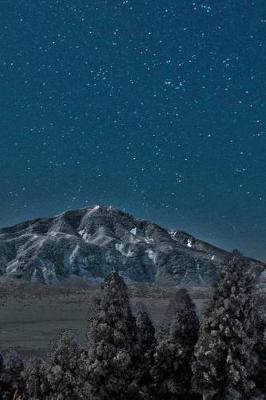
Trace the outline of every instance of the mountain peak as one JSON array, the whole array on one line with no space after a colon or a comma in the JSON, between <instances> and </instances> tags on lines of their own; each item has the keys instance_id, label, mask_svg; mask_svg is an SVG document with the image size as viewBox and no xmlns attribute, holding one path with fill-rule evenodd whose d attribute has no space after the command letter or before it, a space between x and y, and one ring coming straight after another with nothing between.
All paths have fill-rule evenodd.
<instances>
[{"instance_id":1,"label":"mountain peak","mask_svg":"<svg viewBox=\"0 0 266 400\"><path fill-rule=\"evenodd\" d=\"M4 277L49 283L56 283L62 280L76 276L93 281L101 281L113 268L118 269L128 282L146 282L171 285L182 284L208 284L215 280L220 267L228 253L225 251L200 240L182 231L168 230L148 221L136 218L125 212L110 206L94 205L95 206L74 210L68 210L51 218L40 218L18 224L12 227L0 229L0 274Z\"/></svg>"}]
</instances>

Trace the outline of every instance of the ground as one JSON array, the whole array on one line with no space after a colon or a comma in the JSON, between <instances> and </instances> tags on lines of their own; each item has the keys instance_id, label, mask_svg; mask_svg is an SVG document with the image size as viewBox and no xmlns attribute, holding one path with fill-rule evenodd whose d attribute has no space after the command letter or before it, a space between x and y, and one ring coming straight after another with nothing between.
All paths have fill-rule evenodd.
<instances>
[{"instance_id":1,"label":"ground","mask_svg":"<svg viewBox=\"0 0 266 400\"><path fill-rule=\"evenodd\" d=\"M86 331L88 314L92 303L92 298L98 294L100 290L99 286L85 285L78 287L73 286L65 287L44 287L37 285L18 284L15 286L6 284L0 286L0 292L2 296L2 305L0 309L0 345L1 351L5 351L11 347L26 357L33 355L45 355L49 347L51 341L57 334L60 329L70 329L82 344L86 339ZM163 319L168 302L174 292L174 288L164 288L142 284L137 286L130 286L130 295L133 307L138 302L145 303L156 325ZM210 295L210 287L188 287L200 315ZM262 307L264 301L260 300Z\"/></svg>"}]
</instances>

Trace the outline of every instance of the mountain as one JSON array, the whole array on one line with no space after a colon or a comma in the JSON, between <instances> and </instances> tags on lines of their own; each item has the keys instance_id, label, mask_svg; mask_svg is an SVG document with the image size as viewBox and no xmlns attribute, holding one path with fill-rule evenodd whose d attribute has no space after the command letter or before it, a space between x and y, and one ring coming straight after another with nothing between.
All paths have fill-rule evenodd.
<instances>
[{"instance_id":1,"label":"mountain","mask_svg":"<svg viewBox=\"0 0 266 400\"><path fill-rule=\"evenodd\" d=\"M64 279L79 276L95 282L102 280L112 269L117 268L128 282L153 282L164 285L189 284L209 284L215 280L220 266L228 253L223 250L197 239L183 231L168 230L148 221L137 219L130 215L119 210L109 207L96 206L88 208L67 211L52 218L42 218L29 221L11 227L0 229L0 275L3 277L42 282L47 284L60 282ZM258 261L249 260L263 269L265 265Z\"/></svg>"}]
</instances>

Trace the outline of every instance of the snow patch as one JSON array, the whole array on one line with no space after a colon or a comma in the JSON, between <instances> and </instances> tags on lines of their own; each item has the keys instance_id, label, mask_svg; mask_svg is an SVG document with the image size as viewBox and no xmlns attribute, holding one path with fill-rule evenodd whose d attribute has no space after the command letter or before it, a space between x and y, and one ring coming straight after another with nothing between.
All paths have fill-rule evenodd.
<instances>
[{"instance_id":1,"label":"snow patch","mask_svg":"<svg viewBox=\"0 0 266 400\"><path fill-rule=\"evenodd\" d=\"M86 235L85 231L85 227L84 229L78 231L79 234L83 239L85 234Z\"/></svg>"},{"instance_id":2,"label":"snow patch","mask_svg":"<svg viewBox=\"0 0 266 400\"><path fill-rule=\"evenodd\" d=\"M152 238L146 238L143 240L147 243L154 243L154 239Z\"/></svg>"},{"instance_id":3,"label":"snow patch","mask_svg":"<svg viewBox=\"0 0 266 400\"><path fill-rule=\"evenodd\" d=\"M11 261L8 265L6 269L7 272L10 273L16 272L17 268L19 264L19 261L17 260L13 261Z\"/></svg>"},{"instance_id":4,"label":"snow patch","mask_svg":"<svg viewBox=\"0 0 266 400\"><path fill-rule=\"evenodd\" d=\"M70 263L72 264L77 256L78 254L78 250L79 252L80 246L78 245L76 245L74 249L70 255L69 258Z\"/></svg>"},{"instance_id":5,"label":"snow patch","mask_svg":"<svg viewBox=\"0 0 266 400\"><path fill-rule=\"evenodd\" d=\"M187 246L191 248L192 246L192 241L193 240L189 239L187 241Z\"/></svg>"},{"instance_id":6,"label":"snow patch","mask_svg":"<svg viewBox=\"0 0 266 400\"><path fill-rule=\"evenodd\" d=\"M85 227L84 229L83 229L79 231L78 232L81 237L87 242L89 242L89 240L88 240L90 236L86 231Z\"/></svg>"},{"instance_id":7,"label":"snow patch","mask_svg":"<svg viewBox=\"0 0 266 400\"><path fill-rule=\"evenodd\" d=\"M97 205L96 206L92 208L92 209L88 211L87 216L90 216L91 215L99 209L101 208L99 207L101 206Z\"/></svg>"},{"instance_id":8,"label":"snow patch","mask_svg":"<svg viewBox=\"0 0 266 400\"><path fill-rule=\"evenodd\" d=\"M38 281L38 272L36 266L35 268L32 275L32 280Z\"/></svg>"},{"instance_id":9,"label":"snow patch","mask_svg":"<svg viewBox=\"0 0 266 400\"><path fill-rule=\"evenodd\" d=\"M202 282L200 283L204 283L204 279L203 279L201 274L200 271L200 266L198 262L197 264L197 269L199 280Z\"/></svg>"},{"instance_id":10,"label":"snow patch","mask_svg":"<svg viewBox=\"0 0 266 400\"><path fill-rule=\"evenodd\" d=\"M131 229L130 232L131 234L136 235L137 233L137 228L135 227Z\"/></svg>"},{"instance_id":11,"label":"snow patch","mask_svg":"<svg viewBox=\"0 0 266 400\"><path fill-rule=\"evenodd\" d=\"M98 231L95 234L91 235L87 234L86 242L89 243L100 246L105 246L109 244L114 239L108 235L107 235L104 227L99 227Z\"/></svg>"},{"instance_id":12,"label":"snow patch","mask_svg":"<svg viewBox=\"0 0 266 400\"><path fill-rule=\"evenodd\" d=\"M134 253L132 250L128 250L127 252L124 251L124 247L123 243L116 243L115 246L116 250L118 250L123 256L127 257L131 257L135 254Z\"/></svg>"},{"instance_id":13,"label":"snow patch","mask_svg":"<svg viewBox=\"0 0 266 400\"><path fill-rule=\"evenodd\" d=\"M147 250L146 251L147 255L148 253L148 258L153 261L154 264L156 261L156 254L153 250L149 249Z\"/></svg>"},{"instance_id":14,"label":"snow patch","mask_svg":"<svg viewBox=\"0 0 266 400\"><path fill-rule=\"evenodd\" d=\"M45 283L58 282L55 271L55 267L53 263L51 261L47 260L40 260L41 267L41 271L42 271Z\"/></svg>"}]
</instances>

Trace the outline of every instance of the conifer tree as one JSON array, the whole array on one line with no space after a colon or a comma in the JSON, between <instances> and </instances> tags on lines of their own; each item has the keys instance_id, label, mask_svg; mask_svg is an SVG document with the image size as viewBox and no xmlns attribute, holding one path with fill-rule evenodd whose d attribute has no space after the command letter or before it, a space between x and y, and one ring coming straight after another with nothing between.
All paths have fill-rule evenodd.
<instances>
[{"instance_id":1,"label":"conifer tree","mask_svg":"<svg viewBox=\"0 0 266 400\"><path fill-rule=\"evenodd\" d=\"M261 317L258 322L258 341L255 350L257 354L258 358L258 364L255 373L254 379L256 384L258 388L264 395L266 398L266 321L264 321Z\"/></svg>"},{"instance_id":2,"label":"conifer tree","mask_svg":"<svg viewBox=\"0 0 266 400\"><path fill-rule=\"evenodd\" d=\"M257 314L253 292L254 288L254 275L249 266L236 250L225 264L222 270L220 279L214 288L213 297L208 308L202 325L199 339L195 351L195 362L193 366L194 376L194 386L198 392L202 394L204 400L250 400L255 392L255 384L252 378L254 374L257 360L255 349L257 341Z\"/></svg>"},{"instance_id":3,"label":"conifer tree","mask_svg":"<svg viewBox=\"0 0 266 400\"><path fill-rule=\"evenodd\" d=\"M139 305L139 309L136 315L136 320L138 339L140 347L140 353L138 371L138 386L140 389L140 398L150 400L153 398L154 386L152 375L152 368L154 367L155 357L157 342L155 335L155 329L149 315L147 311L143 305Z\"/></svg>"},{"instance_id":4,"label":"conifer tree","mask_svg":"<svg viewBox=\"0 0 266 400\"><path fill-rule=\"evenodd\" d=\"M157 399L164 400L190 399L190 388L192 372L191 371L191 359L193 354L194 346L197 340L199 327L199 323L195 308L186 289L181 289L176 292L174 300L170 303L167 314L167 318L162 327L160 335L160 341L157 349L156 358L156 362L153 374L156 385Z\"/></svg>"},{"instance_id":5,"label":"conifer tree","mask_svg":"<svg viewBox=\"0 0 266 400\"><path fill-rule=\"evenodd\" d=\"M127 288L122 278L117 272L113 272L106 278L103 289L103 294L98 309L98 313L92 318L91 323L89 337L90 340L89 345L87 370L88 374L88 381L90 385L90 390L88 398L95 400L137 400L139 397L136 374L136 365L138 364L139 352L139 347L137 339L136 322L131 310Z\"/></svg>"},{"instance_id":6,"label":"conifer tree","mask_svg":"<svg viewBox=\"0 0 266 400\"><path fill-rule=\"evenodd\" d=\"M46 368L46 377L48 384L48 390L50 398L54 400L65 400L63 399L79 400L84 398L85 384L84 361L84 353L79 347L76 341L72 335L65 331L61 333L55 341L51 352L49 355Z\"/></svg>"},{"instance_id":7,"label":"conifer tree","mask_svg":"<svg viewBox=\"0 0 266 400\"><path fill-rule=\"evenodd\" d=\"M48 383L46 379L45 372L45 363L42 359L36 358L32 358L25 363L25 367L23 373L23 377L25 385L25 392L26 398L37 400L44 400L47 394L49 396L48 387Z\"/></svg>"},{"instance_id":8,"label":"conifer tree","mask_svg":"<svg viewBox=\"0 0 266 400\"><path fill-rule=\"evenodd\" d=\"M24 390L24 382L22 374L24 369L23 361L17 353L13 351L10 351L5 354L4 358L1 357L1 364L2 366L0 374L0 388L1 400L8 400L23 394Z\"/></svg>"}]
</instances>

